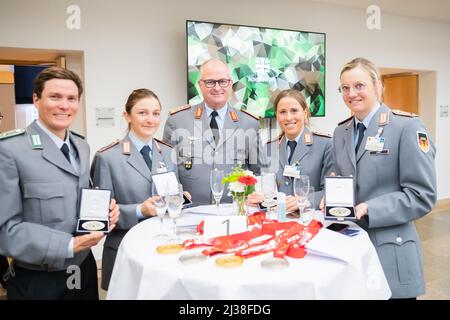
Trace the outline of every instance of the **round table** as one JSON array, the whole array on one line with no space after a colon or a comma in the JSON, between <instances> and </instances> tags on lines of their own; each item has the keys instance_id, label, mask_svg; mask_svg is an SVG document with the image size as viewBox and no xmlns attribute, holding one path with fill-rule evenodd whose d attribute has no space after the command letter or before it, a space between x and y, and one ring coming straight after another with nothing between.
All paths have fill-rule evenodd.
<instances>
[{"instance_id":1,"label":"round table","mask_svg":"<svg viewBox=\"0 0 450 320\"><path fill-rule=\"evenodd\" d=\"M156 252L156 247L164 242L151 239L159 230L159 220L152 218L138 224L127 233L120 245L106 299L204 299L208 300L227 299L373 299L388 299L391 293L375 250L366 232L350 221L351 227L361 229L358 235L350 238L346 236L346 249L352 258L346 262L310 253L301 259L288 258L289 268L278 270L265 269L261 267L261 261L273 255L271 253L247 259L241 266L230 269L218 267L215 263L217 256L208 257L205 261L193 264L182 264L179 260L180 256L187 253L200 252L201 248L183 251L175 254L163 255ZM202 217L198 215L184 214L179 219L180 225L189 218L201 221ZM331 223L327 221L325 226Z\"/></svg>"}]
</instances>

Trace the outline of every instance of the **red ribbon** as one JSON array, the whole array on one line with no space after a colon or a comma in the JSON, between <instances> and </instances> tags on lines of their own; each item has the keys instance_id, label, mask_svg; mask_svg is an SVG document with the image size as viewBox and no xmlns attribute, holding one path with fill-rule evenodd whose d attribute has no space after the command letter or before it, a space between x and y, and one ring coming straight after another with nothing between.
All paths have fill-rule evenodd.
<instances>
[{"instance_id":1,"label":"red ribbon","mask_svg":"<svg viewBox=\"0 0 450 320\"><path fill-rule=\"evenodd\" d=\"M277 257L282 258L286 255L293 258L303 258L306 253L305 246L319 231L322 225L319 221L313 219L307 227L294 221L290 222L279 222L275 220L267 219L264 212L258 212L248 217L248 223L250 230L241 233L201 240L197 239L189 239L183 242L184 249L189 249L201 247L210 247L201 252L206 255L213 255L219 253L233 253L244 258L248 258L271 252ZM198 234L203 234L204 220L197 227Z\"/></svg>"}]
</instances>

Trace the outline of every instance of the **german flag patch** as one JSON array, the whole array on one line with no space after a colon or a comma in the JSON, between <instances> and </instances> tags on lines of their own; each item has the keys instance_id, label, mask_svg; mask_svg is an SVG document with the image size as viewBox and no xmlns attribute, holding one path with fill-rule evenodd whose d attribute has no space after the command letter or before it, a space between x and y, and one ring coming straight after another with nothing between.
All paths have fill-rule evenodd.
<instances>
[{"instance_id":1,"label":"german flag patch","mask_svg":"<svg viewBox=\"0 0 450 320\"><path fill-rule=\"evenodd\" d=\"M427 134L427 133L418 131L417 134L417 142L420 149L422 151L427 154L430 148L429 141Z\"/></svg>"}]
</instances>

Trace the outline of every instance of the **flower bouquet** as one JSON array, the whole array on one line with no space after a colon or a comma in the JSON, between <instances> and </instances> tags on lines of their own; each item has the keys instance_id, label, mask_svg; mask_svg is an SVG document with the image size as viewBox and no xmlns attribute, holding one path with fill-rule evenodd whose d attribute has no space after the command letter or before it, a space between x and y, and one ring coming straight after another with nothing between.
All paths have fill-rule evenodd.
<instances>
[{"instance_id":1,"label":"flower bouquet","mask_svg":"<svg viewBox=\"0 0 450 320\"><path fill-rule=\"evenodd\" d=\"M246 204L248 195L254 192L257 181L252 171L242 169L241 164L232 170L231 173L224 177L222 181L222 184L229 183L228 187L232 197L237 205L238 215L246 215Z\"/></svg>"}]
</instances>

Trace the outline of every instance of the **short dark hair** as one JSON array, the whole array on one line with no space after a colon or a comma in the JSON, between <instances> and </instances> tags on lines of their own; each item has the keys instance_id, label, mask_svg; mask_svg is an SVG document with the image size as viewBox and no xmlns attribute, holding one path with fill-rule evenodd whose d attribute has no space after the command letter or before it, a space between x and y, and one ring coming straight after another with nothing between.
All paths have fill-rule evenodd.
<instances>
[{"instance_id":1,"label":"short dark hair","mask_svg":"<svg viewBox=\"0 0 450 320\"><path fill-rule=\"evenodd\" d=\"M78 89L78 98L80 98L83 92L83 86L81 80L77 74L70 70L58 67L50 67L41 71L35 79L34 82L34 86L33 93L37 95L38 98L41 98L46 82L50 80L55 79L72 80L76 85Z\"/></svg>"}]
</instances>

